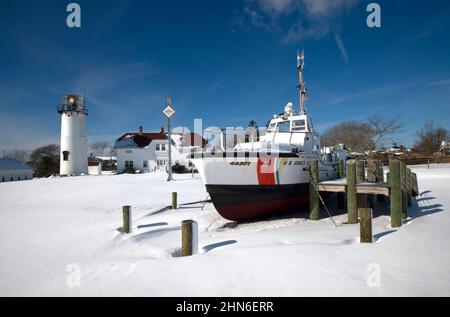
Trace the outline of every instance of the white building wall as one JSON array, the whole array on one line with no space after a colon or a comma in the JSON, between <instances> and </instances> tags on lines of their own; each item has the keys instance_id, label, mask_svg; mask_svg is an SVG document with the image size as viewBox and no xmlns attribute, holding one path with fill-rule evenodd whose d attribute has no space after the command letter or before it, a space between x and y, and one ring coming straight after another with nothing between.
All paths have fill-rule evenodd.
<instances>
[{"instance_id":1,"label":"white building wall","mask_svg":"<svg viewBox=\"0 0 450 317\"><path fill-rule=\"evenodd\" d=\"M21 169L19 170L0 170L0 182L20 181L25 180L30 180L33 178L33 174L31 169Z\"/></svg>"},{"instance_id":2,"label":"white building wall","mask_svg":"<svg viewBox=\"0 0 450 317\"><path fill-rule=\"evenodd\" d=\"M135 170L139 170L142 172L150 172L159 171L163 172L167 171L168 153L168 140L156 140L151 142L148 147L141 149L116 149L117 157L117 172L122 174L126 167L125 162L128 161L133 161L133 166ZM186 158L189 153L180 153L172 144L172 164L174 165L177 163L184 166L189 169L189 160ZM166 151L157 151L157 144L166 144ZM147 167L144 167L144 161L147 161ZM167 165L157 164L163 162Z\"/></svg>"},{"instance_id":3,"label":"white building wall","mask_svg":"<svg viewBox=\"0 0 450 317\"><path fill-rule=\"evenodd\" d=\"M61 175L73 175L88 174L87 147L87 140L85 132L85 121L86 115L83 113L67 112L61 114L61 149L60 172ZM65 162L63 152L69 151L69 159Z\"/></svg>"}]
</instances>

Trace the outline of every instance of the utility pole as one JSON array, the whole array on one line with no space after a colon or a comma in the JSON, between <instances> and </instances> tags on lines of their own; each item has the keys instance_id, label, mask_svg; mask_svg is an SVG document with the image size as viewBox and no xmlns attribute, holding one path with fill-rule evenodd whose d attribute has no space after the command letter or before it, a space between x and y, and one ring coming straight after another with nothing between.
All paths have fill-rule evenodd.
<instances>
[{"instance_id":1,"label":"utility pole","mask_svg":"<svg viewBox=\"0 0 450 317\"><path fill-rule=\"evenodd\" d=\"M166 105L162 112L168 119L168 146L169 144L168 151L168 177L167 181L169 182L173 180L172 173L172 157L171 140L172 142L171 133L171 119L175 112L171 105L171 99L167 97L166 101Z\"/></svg>"}]
</instances>

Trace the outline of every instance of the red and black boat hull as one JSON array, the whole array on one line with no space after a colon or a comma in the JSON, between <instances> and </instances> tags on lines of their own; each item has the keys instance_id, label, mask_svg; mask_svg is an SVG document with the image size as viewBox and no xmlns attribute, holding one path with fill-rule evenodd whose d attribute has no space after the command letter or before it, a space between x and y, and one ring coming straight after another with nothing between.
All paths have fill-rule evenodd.
<instances>
[{"instance_id":1,"label":"red and black boat hull","mask_svg":"<svg viewBox=\"0 0 450 317\"><path fill-rule=\"evenodd\" d=\"M309 202L309 183L303 183L301 184L277 185L207 185L206 187L209 194L216 209L223 218L234 221L240 221L261 218L287 211L294 211L306 206Z\"/></svg>"}]
</instances>

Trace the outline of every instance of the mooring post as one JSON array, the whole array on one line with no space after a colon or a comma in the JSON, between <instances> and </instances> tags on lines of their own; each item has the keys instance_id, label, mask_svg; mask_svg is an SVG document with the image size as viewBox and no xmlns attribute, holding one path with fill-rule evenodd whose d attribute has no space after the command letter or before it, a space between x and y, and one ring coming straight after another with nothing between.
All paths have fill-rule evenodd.
<instances>
[{"instance_id":1,"label":"mooring post","mask_svg":"<svg viewBox=\"0 0 450 317\"><path fill-rule=\"evenodd\" d=\"M413 188L412 181L412 173L410 169L408 167L406 171L407 187L407 206L410 207L412 206L412 186Z\"/></svg>"},{"instance_id":2,"label":"mooring post","mask_svg":"<svg viewBox=\"0 0 450 317\"><path fill-rule=\"evenodd\" d=\"M407 168L405 163L401 162L401 166L400 173L401 180L402 198L402 218L403 220L407 219L407 210L408 206L407 197Z\"/></svg>"},{"instance_id":3,"label":"mooring post","mask_svg":"<svg viewBox=\"0 0 450 317\"><path fill-rule=\"evenodd\" d=\"M368 208L359 208L358 210L360 221L360 242L363 243L372 243L373 241L372 219L373 215L372 214L372 209Z\"/></svg>"},{"instance_id":4,"label":"mooring post","mask_svg":"<svg viewBox=\"0 0 450 317\"><path fill-rule=\"evenodd\" d=\"M383 165L382 161L377 160L376 162L375 160L375 168L376 182L384 182L384 176ZM384 202L385 200L385 196L383 195L377 195L377 201L380 202Z\"/></svg>"},{"instance_id":5,"label":"mooring post","mask_svg":"<svg viewBox=\"0 0 450 317\"><path fill-rule=\"evenodd\" d=\"M182 221L182 256L190 256L194 255L198 253L198 225L196 221L190 220Z\"/></svg>"},{"instance_id":6,"label":"mooring post","mask_svg":"<svg viewBox=\"0 0 450 317\"><path fill-rule=\"evenodd\" d=\"M178 209L177 196L177 192L173 192L172 195L172 209Z\"/></svg>"},{"instance_id":7,"label":"mooring post","mask_svg":"<svg viewBox=\"0 0 450 317\"><path fill-rule=\"evenodd\" d=\"M337 207L340 209L344 209L345 207L345 193L339 192L337 194ZM344 178L344 163L341 159L338 163L338 178Z\"/></svg>"},{"instance_id":8,"label":"mooring post","mask_svg":"<svg viewBox=\"0 0 450 317\"><path fill-rule=\"evenodd\" d=\"M367 181L371 183L376 183L376 173L375 162L374 160L371 160L367 161ZM372 208L373 208L374 204L374 195L370 194L368 194L367 197L367 202L369 207Z\"/></svg>"},{"instance_id":9,"label":"mooring post","mask_svg":"<svg viewBox=\"0 0 450 317\"><path fill-rule=\"evenodd\" d=\"M347 202L348 224L354 224L358 223L357 204L357 199L356 176L356 164L355 160L351 160L347 162L347 184L346 188L347 194Z\"/></svg>"},{"instance_id":10,"label":"mooring post","mask_svg":"<svg viewBox=\"0 0 450 317\"><path fill-rule=\"evenodd\" d=\"M314 161L310 163L309 170L309 181L310 179L309 192L310 201L309 203L310 215L310 219L313 220L319 220L319 216L320 208L318 192L317 193L318 188L319 176L318 161Z\"/></svg>"},{"instance_id":11,"label":"mooring post","mask_svg":"<svg viewBox=\"0 0 450 317\"><path fill-rule=\"evenodd\" d=\"M419 196L420 192L419 194L418 182L417 175L416 173L411 173L412 175L413 183L412 181L413 187L412 193L413 197L415 197Z\"/></svg>"},{"instance_id":12,"label":"mooring post","mask_svg":"<svg viewBox=\"0 0 450 317\"><path fill-rule=\"evenodd\" d=\"M131 206L123 206L123 232L126 233L132 233L132 219Z\"/></svg>"},{"instance_id":13,"label":"mooring post","mask_svg":"<svg viewBox=\"0 0 450 317\"><path fill-rule=\"evenodd\" d=\"M390 160L389 163L390 173L389 177L390 191L391 216L391 227L396 228L401 227L402 215L402 195L401 191L400 166L400 161L396 160Z\"/></svg>"},{"instance_id":14,"label":"mooring post","mask_svg":"<svg viewBox=\"0 0 450 317\"><path fill-rule=\"evenodd\" d=\"M357 184L359 184L365 182L365 161L361 160L357 160L356 163L356 180ZM359 194L358 192L357 197L357 208L365 208L367 205L367 195L365 194Z\"/></svg>"}]
</instances>

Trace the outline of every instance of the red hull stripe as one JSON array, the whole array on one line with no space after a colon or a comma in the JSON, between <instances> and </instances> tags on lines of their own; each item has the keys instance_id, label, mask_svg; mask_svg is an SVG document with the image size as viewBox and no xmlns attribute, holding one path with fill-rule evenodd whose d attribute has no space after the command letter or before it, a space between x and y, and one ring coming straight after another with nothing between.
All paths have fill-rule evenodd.
<instances>
[{"instance_id":1,"label":"red hull stripe","mask_svg":"<svg viewBox=\"0 0 450 317\"><path fill-rule=\"evenodd\" d=\"M259 158L257 168L257 172L259 185L275 185L276 183L275 166L275 158Z\"/></svg>"}]
</instances>

